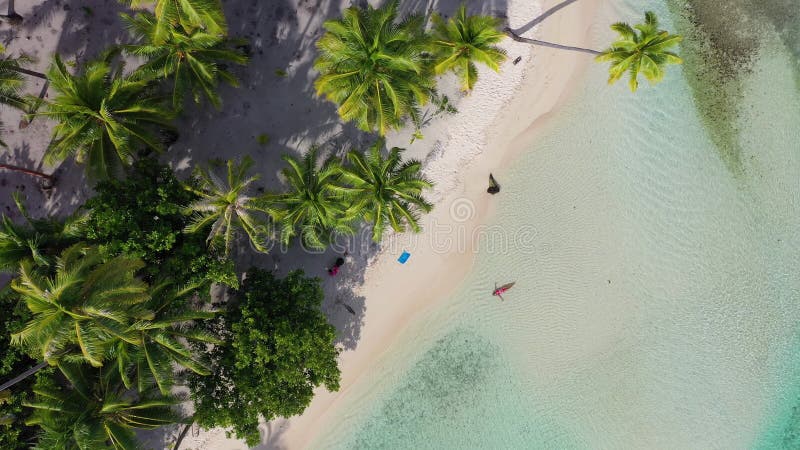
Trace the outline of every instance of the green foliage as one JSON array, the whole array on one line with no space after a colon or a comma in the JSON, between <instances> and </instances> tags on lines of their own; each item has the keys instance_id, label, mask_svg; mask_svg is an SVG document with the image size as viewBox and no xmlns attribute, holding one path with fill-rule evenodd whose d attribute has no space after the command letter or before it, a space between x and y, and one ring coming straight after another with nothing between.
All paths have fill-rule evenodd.
<instances>
[{"instance_id":1,"label":"green foliage","mask_svg":"<svg viewBox=\"0 0 800 450\"><path fill-rule=\"evenodd\" d=\"M62 359L84 361L96 367L102 366L111 345L119 339L132 339L134 334L129 327L136 321L152 319L153 313L143 306L148 297L146 284L134 277L143 264L140 260L118 257L105 262L96 248L77 244L64 251L56 261L56 273L52 276L41 275L35 272L31 263L25 261L21 266L18 278L12 282L12 288L20 294L32 315L23 328L10 336L12 344L27 350L31 355L54 364Z\"/></svg>"},{"instance_id":2,"label":"green foliage","mask_svg":"<svg viewBox=\"0 0 800 450\"><path fill-rule=\"evenodd\" d=\"M202 30L213 36L225 36L227 32L227 26L220 0L125 0L134 8L139 8L151 5L156 19L156 27L153 37L153 43L157 45L167 41L172 30L177 27L189 34L197 30Z\"/></svg>"},{"instance_id":3,"label":"green foliage","mask_svg":"<svg viewBox=\"0 0 800 450\"><path fill-rule=\"evenodd\" d=\"M284 78L288 76L288 73L283 69L276 69L274 72L276 76L281 77L279 78Z\"/></svg>"},{"instance_id":4,"label":"green foliage","mask_svg":"<svg viewBox=\"0 0 800 450\"><path fill-rule=\"evenodd\" d=\"M25 405L34 409L27 423L38 425L42 428L36 448L44 450L93 449L135 450L139 448L134 429L154 429L174 422L178 419L171 409L178 402L175 397L161 395L149 385L135 394L129 392L121 382L117 371L104 371L81 365L60 364L59 367L67 382L63 386L52 378L39 380L34 387L35 399Z\"/></svg>"},{"instance_id":5,"label":"green foliage","mask_svg":"<svg viewBox=\"0 0 800 450\"><path fill-rule=\"evenodd\" d=\"M500 30L501 20L490 16L466 16L466 6L462 4L454 17L446 21L438 14L433 14L433 43L437 58L434 70L437 75L449 71L454 71L462 82L462 90L471 91L477 79L477 73L476 62L482 63L497 72L501 63L507 58L505 50L494 45L503 40L506 35Z\"/></svg>"},{"instance_id":6,"label":"green foliage","mask_svg":"<svg viewBox=\"0 0 800 450\"><path fill-rule=\"evenodd\" d=\"M668 50L679 44L682 39L681 35L673 35L663 30L658 29L659 24L656 15L652 12L645 12L645 22L632 27L625 23L615 23L610 27L621 36L609 48L596 57L596 61L611 61L608 83L612 84L618 80L628 71L630 78L629 84L631 91L636 91L638 87L638 75L642 74L652 84L660 82L665 75L664 68L669 64L682 64L682 59Z\"/></svg>"},{"instance_id":7,"label":"green foliage","mask_svg":"<svg viewBox=\"0 0 800 450\"><path fill-rule=\"evenodd\" d=\"M353 217L346 217L347 206L334 191L334 184L340 171L340 164L336 159L328 157L318 169L318 150L312 147L302 158L286 155L282 156L289 166L281 171L289 187L289 191L282 194L269 194L259 199L259 203L264 210L268 211L280 228L280 240L286 246L294 236L299 236L303 244L313 248L323 249L330 240L333 233L351 234Z\"/></svg>"},{"instance_id":8,"label":"green foliage","mask_svg":"<svg viewBox=\"0 0 800 450\"><path fill-rule=\"evenodd\" d=\"M176 365L190 370L199 375L208 375L208 363L189 348L189 343L210 344L221 343L209 333L202 329L200 322L215 317L215 312L196 308L189 300L195 291L194 286L177 289L166 282L150 289L150 298L145 307L154 312L152 319L131 325L132 330L127 339L118 340L112 352L115 357L121 380L129 388L133 386L132 379L136 380L140 393L152 381L165 396L170 393L174 381L173 365ZM129 369L133 371L132 377L128 376Z\"/></svg>"},{"instance_id":9,"label":"green foliage","mask_svg":"<svg viewBox=\"0 0 800 450\"><path fill-rule=\"evenodd\" d=\"M196 407L195 420L203 427L230 427L238 438L245 439L251 447L261 441L257 427L261 416L268 421L280 416L287 417L299 414L310 404L315 387L323 385L329 390L338 390L340 374L337 364L338 351L334 345L335 331L320 310L323 294L318 279L305 278L301 271L291 272L286 278L278 279L269 272L253 268L248 272L241 291L229 305L224 319L215 324L214 330L226 343L209 350L214 364L209 377L191 377L192 396Z\"/></svg>"},{"instance_id":10,"label":"green foliage","mask_svg":"<svg viewBox=\"0 0 800 450\"><path fill-rule=\"evenodd\" d=\"M21 92L24 85L24 79L22 74L16 70L26 64L30 63L31 59L24 55L16 58L6 55L4 46L0 45L0 53L4 53L0 57L0 103L20 109L26 109L28 105L23 97Z\"/></svg>"},{"instance_id":11,"label":"green foliage","mask_svg":"<svg viewBox=\"0 0 800 450\"><path fill-rule=\"evenodd\" d=\"M364 10L352 7L345 10L341 19L326 21L324 25L326 32L317 43L320 55L313 66L321 73L315 84L318 95L323 95L329 100L339 105L338 112L343 121L354 121L358 127L366 131L375 131L384 136L388 130L399 128L407 116L417 115L419 106L427 104L436 88L429 56L426 51L430 38L424 33L424 19L420 16L410 16L398 22L397 15L398 0L390 0L380 8L374 10L371 6Z\"/></svg>"},{"instance_id":12,"label":"green foliage","mask_svg":"<svg viewBox=\"0 0 800 450\"><path fill-rule=\"evenodd\" d=\"M59 162L74 154L78 162L86 162L89 175L96 179L105 179L120 176L125 166L129 165L142 147L159 151L163 149L162 143L153 133L153 127L169 128L172 113L165 108L160 98L156 97L146 81L123 76L104 59L89 63L80 75L71 75L57 54L53 64L47 72L51 90L56 93L55 98L45 102L45 110L36 114L46 116L58 122L53 131L53 139L45 154L45 161L50 164Z\"/></svg>"},{"instance_id":13,"label":"green foliage","mask_svg":"<svg viewBox=\"0 0 800 450\"><path fill-rule=\"evenodd\" d=\"M253 197L249 196L250 185L258 179L258 175L246 176L253 163L252 158L246 157L238 164L232 160L227 161L227 175L224 180L215 174L211 168L198 168L196 172L198 187L192 191L200 198L186 207L185 212L192 215L192 221L186 226L186 231L190 233L204 232L210 228L207 239L209 246L215 250L222 249L226 258L231 250L236 230L240 228L245 232L254 248L260 252L267 252L268 231L267 226L267 219L256 205Z\"/></svg>"},{"instance_id":14,"label":"green foliage","mask_svg":"<svg viewBox=\"0 0 800 450\"><path fill-rule=\"evenodd\" d=\"M0 346L3 350L0 354L0 382L4 382L37 363L20 349L10 345L10 334L22 328L24 324L30 317L30 313L24 305L20 303L18 294L7 287L0 291L0 311L3 315L0 319ZM26 426L24 422L30 412L21 405L32 396L32 385L35 378L28 378L14 386L13 391L6 391L6 394L0 394L0 448L6 450L20 450L29 448L28 444L34 440L37 428L33 426Z\"/></svg>"},{"instance_id":15,"label":"green foliage","mask_svg":"<svg viewBox=\"0 0 800 450\"><path fill-rule=\"evenodd\" d=\"M415 232L419 232L418 211L428 212L434 207L421 196L423 190L431 188L432 184L421 175L421 162L417 160L402 161L402 154L404 150L396 147L392 148L386 158L382 157L381 152L386 142L380 138L369 150L365 156L361 151L351 150L347 155L350 165L343 168L341 174L343 184L333 187L347 200L348 210L344 215L364 218L373 224L373 240L379 242L386 228L390 227L398 232L404 232L407 225Z\"/></svg>"},{"instance_id":16,"label":"green foliage","mask_svg":"<svg viewBox=\"0 0 800 450\"><path fill-rule=\"evenodd\" d=\"M87 239L99 245L105 254L111 257L125 254L142 259L146 264L144 270L148 280L169 279L178 285L198 284L209 281L237 286L232 262L208 254L203 237L183 234L183 230L189 223L188 217L183 214L183 209L198 197L182 185L170 168L152 159L144 159L134 163L123 180L108 180L97 185L95 197L87 201L85 207L88 211L86 230Z\"/></svg>"},{"instance_id":17,"label":"green foliage","mask_svg":"<svg viewBox=\"0 0 800 450\"><path fill-rule=\"evenodd\" d=\"M232 74L223 68L225 63L246 64L248 58L239 51L229 48L228 41L222 36L209 33L201 28L193 28L171 27L165 35L159 37L158 19L150 13L139 13L134 16L122 15L136 41L135 44L123 46L129 54L146 58L147 62L137 69L137 76L152 80L159 79L171 79L173 108L180 109L187 94L191 95L195 102L199 104L202 93L217 109L222 103L216 91L220 79L232 86L238 86L238 82Z\"/></svg>"},{"instance_id":18,"label":"green foliage","mask_svg":"<svg viewBox=\"0 0 800 450\"><path fill-rule=\"evenodd\" d=\"M79 213L74 214L63 221L55 219L34 219L30 217L19 193L14 193L13 198L20 213L26 223L21 225L13 223L9 217L3 215L0 221L0 271L16 271L22 262L26 261L41 267L46 267L50 266L54 257L63 250L81 239L84 229L85 217Z\"/></svg>"},{"instance_id":19,"label":"green foliage","mask_svg":"<svg viewBox=\"0 0 800 450\"><path fill-rule=\"evenodd\" d=\"M268 145L270 141L270 137L269 135L265 133L260 133L256 138L257 143L262 146Z\"/></svg>"}]
</instances>

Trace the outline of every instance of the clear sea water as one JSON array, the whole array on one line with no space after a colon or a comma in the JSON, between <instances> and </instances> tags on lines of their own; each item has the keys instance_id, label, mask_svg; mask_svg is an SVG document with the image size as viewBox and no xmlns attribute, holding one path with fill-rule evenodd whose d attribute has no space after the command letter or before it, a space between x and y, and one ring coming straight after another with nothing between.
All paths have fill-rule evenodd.
<instances>
[{"instance_id":1,"label":"clear sea water","mask_svg":"<svg viewBox=\"0 0 800 450\"><path fill-rule=\"evenodd\" d=\"M750 0L716 2L720 8L736 8L737 20L757 29L757 50L750 49L748 66L724 87L673 69L661 85L630 94L625 85L606 86L604 66L592 67L579 92L510 169L495 174L504 186L492 224L525 235L513 249L483 249L470 276L455 296L411 325L381 361L358 383L343 411L320 436L313 448L360 449L645 449L679 449L800 448L800 154L800 31L800 3L764 0L769 14L761 15ZM634 22L645 8L657 10L665 27L681 27L681 3L618 1L618 14ZM731 95L724 117L709 115L708 96ZM501 304L489 294L494 282L518 281Z\"/></svg>"}]
</instances>

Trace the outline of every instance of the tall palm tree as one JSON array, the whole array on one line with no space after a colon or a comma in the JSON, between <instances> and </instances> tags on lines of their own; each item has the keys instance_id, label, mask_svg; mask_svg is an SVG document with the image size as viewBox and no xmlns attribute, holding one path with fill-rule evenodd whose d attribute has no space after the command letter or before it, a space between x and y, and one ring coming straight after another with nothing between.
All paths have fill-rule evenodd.
<instances>
[{"instance_id":1,"label":"tall palm tree","mask_svg":"<svg viewBox=\"0 0 800 450\"><path fill-rule=\"evenodd\" d=\"M268 211L280 228L280 240L286 246L294 236L299 236L303 244L316 248L324 248L329 241L331 233L348 234L352 232L352 217L346 216L346 207L335 191L333 185L340 170L340 165L336 159L328 157L318 169L318 153L316 148L312 148L301 158L286 155L282 158L289 166L282 170L282 174L289 186L289 192L281 194L267 194L258 201L264 210Z\"/></svg>"},{"instance_id":2,"label":"tall palm tree","mask_svg":"<svg viewBox=\"0 0 800 450\"><path fill-rule=\"evenodd\" d=\"M433 206L421 196L423 190L433 187L431 183L420 174L421 164L418 160L402 161L402 149L393 147L386 158L382 158L381 151L386 141L380 138L369 150L366 155L353 149L347 155L350 165L343 168L341 175L343 185L334 188L344 195L350 205L348 215L357 214L373 224L373 240L379 242L386 228L390 227L398 232L404 232L407 225L415 232L419 232L418 211L430 212Z\"/></svg>"},{"instance_id":3,"label":"tall palm tree","mask_svg":"<svg viewBox=\"0 0 800 450\"><path fill-rule=\"evenodd\" d=\"M32 354L52 364L62 360L87 362L96 367L102 366L110 347L119 340L135 340L129 325L137 321L152 319L153 313L142 306L148 300L147 285L133 276L143 266L142 261L119 257L104 263L98 249L76 244L63 252L56 262L56 273L50 276L37 273L30 262L23 262L17 279L13 281L12 288L19 293L32 315L22 330L11 335L12 344L28 348Z\"/></svg>"},{"instance_id":4,"label":"tall palm tree","mask_svg":"<svg viewBox=\"0 0 800 450\"><path fill-rule=\"evenodd\" d=\"M188 31L181 27L171 27L165 37L160 41L156 40L158 22L154 15L147 13L139 13L134 16L122 15L137 43L125 46L126 51L130 54L147 58L148 61L137 69L138 73L149 79L169 78L172 82L172 99L174 108L180 109L187 94L191 94L195 102L199 104L201 93L217 108L222 104L216 90L220 79L232 86L238 86L238 81L231 73L224 69L225 63L246 64L248 58L240 52L231 49L227 44L227 40L222 36L211 34L199 28Z\"/></svg>"},{"instance_id":5,"label":"tall palm tree","mask_svg":"<svg viewBox=\"0 0 800 450\"><path fill-rule=\"evenodd\" d=\"M222 247L227 257L233 244L234 233L237 228L242 228L257 251L267 252L268 235L266 217L262 217L261 212L250 195L251 184L258 179L258 175L250 176L245 175L254 163L250 157L245 157L239 164L232 160L227 161L227 176L224 181L211 168L197 168L198 189L187 187L201 198L186 207L186 214L194 214L194 219L186 228L187 232L194 233L211 226L207 240L212 249Z\"/></svg>"},{"instance_id":6,"label":"tall palm tree","mask_svg":"<svg viewBox=\"0 0 800 450\"><path fill-rule=\"evenodd\" d=\"M630 78L629 84L631 91L636 91L638 87L638 75L642 74L652 85L663 80L665 66L669 64L682 64L682 59L668 50L678 44L683 38L679 35L673 35L666 31L657 29L659 25L656 15L652 12L645 12L645 22L632 27L625 23L615 23L610 27L621 35L611 46L596 57L597 61L611 61L609 84L616 82L628 71Z\"/></svg>"},{"instance_id":7,"label":"tall palm tree","mask_svg":"<svg viewBox=\"0 0 800 450\"><path fill-rule=\"evenodd\" d=\"M122 174L123 167L131 162L139 145L161 151L164 145L151 133L153 127L170 127L169 122L173 114L165 109L160 98L153 96L145 80L134 80L112 70L108 62L101 60L89 63L80 75L71 75L57 54L47 74L52 87L57 93L55 98L46 102L45 110L36 114L47 116L59 122L54 129L52 142L45 154L45 161L49 163L58 162L74 154L78 161L86 163L91 176L99 180Z\"/></svg>"},{"instance_id":8,"label":"tall palm tree","mask_svg":"<svg viewBox=\"0 0 800 450\"><path fill-rule=\"evenodd\" d=\"M313 66L321 73L315 83L317 95L322 95L339 106L338 113L344 121L353 121L360 128L366 131L377 131L381 136L391 129L398 128L407 116L417 115L419 106L427 103L433 94L435 86L431 65L426 50L429 43L423 29L424 22L421 16L412 16L396 23L398 0L390 0L382 8L374 9L370 6L364 10L352 7L345 10L341 19L325 21L324 28L328 31L316 42L320 55Z\"/></svg>"},{"instance_id":9,"label":"tall palm tree","mask_svg":"<svg viewBox=\"0 0 800 450\"><path fill-rule=\"evenodd\" d=\"M137 393L130 392L120 381L118 372L112 370L92 369L85 366L60 363L59 367L67 381L68 386L59 386L51 380L37 383L33 389L35 398L24 405L34 409L31 416L25 423L29 425L37 425L42 428L36 448L44 450L99 449L130 450L140 449L134 431L140 429L155 429L175 422L179 420L171 408L179 402L175 397L161 395L149 385Z\"/></svg>"},{"instance_id":10,"label":"tall palm tree","mask_svg":"<svg viewBox=\"0 0 800 450\"><path fill-rule=\"evenodd\" d=\"M175 290L167 281L152 287L150 294L150 299L145 306L149 310L153 311L154 317L150 320L136 322L131 327L131 339L117 341L112 351L121 380L129 388L133 385L131 375L136 379L139 392L152 381L164 395L168 394L173 385L174 375L173 364L186 368L200 375L208 375L207 363L189 349L191 343L208 344L220 344L221 342L199 326L199 321L210 319L217 314L213 311L196 310L189 304L188 299L196 289L197 285Z\"/></svg>"},{"instance_id":11,"label":"tall palm tree","mask_svg":"<svg viewBox=\"0 0 800 450\"><path fill-rule=\"evenodd\" d=\"M77 213L61 221L53 219L35 219L31 218L19 194L15 193L13 197L17 207L27 224L21 225L14 224L7 215L3 215L0 225L0 271L16 270L24 260L39 266L47 267L51 265L53 257L68 247L74 244L82 237L85 220L85 215Z\"/></svg>"},{"instance_id":12,"label":"tall palm tree","mask_svg":"<svg viewBox=\"0 0 800 450\"><path fill-rule=\"evenodd\" d=\"M202 30L211 35L221 37L227 35L227 26L220 0L127 0L131 7L136 8L153 5L152 9L156 18L155 27L152 37L155 45L167 42L172 29L178 27L191 34L194 30Z\"/></svg>"},{"instance_id":13,"label":"tall palm tree","mask_svg":"<svg viewBox=\"0 0 800 450\"><path fill-rule=\"evenodd\" d=\"M466 7L463 3L459 8L455 16L446 21L438 14L433 14L433 45L436 50L437 60L434 68L436 75L452 70L461 79L463 91L471 91L478 77L476 62L484 64L496 72L499 71L499 66L507 57L505 50L495 45L505 38L505 34L500 30L501 20L490 16L467 16Z\"/></svg>"}]
</instances>

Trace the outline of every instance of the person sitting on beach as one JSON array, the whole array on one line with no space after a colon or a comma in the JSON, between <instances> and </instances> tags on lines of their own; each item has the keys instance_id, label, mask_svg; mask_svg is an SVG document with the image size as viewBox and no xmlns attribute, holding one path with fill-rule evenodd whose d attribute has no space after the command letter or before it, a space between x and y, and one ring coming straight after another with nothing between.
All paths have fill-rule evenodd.
<instances>
[{"instance_id":1,"label":"person sitting on beach","mask_svg":"<svg viewBox=\"0 0 800 450\"><path fill-rule=\"evenodd\" d=\"M337 258L337 259L332 267L328 269L328 272L330 276L334 276L338 274L339 268L345 263L345 259L342 257ZM347 253L345 253L346 257Z\"/></svg>"}]
</instances>

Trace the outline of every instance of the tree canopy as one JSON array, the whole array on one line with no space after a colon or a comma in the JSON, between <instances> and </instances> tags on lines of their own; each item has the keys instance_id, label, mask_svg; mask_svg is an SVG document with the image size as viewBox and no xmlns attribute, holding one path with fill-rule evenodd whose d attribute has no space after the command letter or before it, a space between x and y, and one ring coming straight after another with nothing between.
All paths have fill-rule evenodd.
<instances>
[{"instance_id":1,"label":"tree canopy","mask_svg":"<svg viewBox=\"0 0 800 450\"><path fill-rule=\"evenodd\" d=\"M619 34L619 39L613 42L610 47L596 57L596 61L607 61L612 63L609 69L609 84L616 83L625 73L629 73L629 84L631 91L636 91L639 85L637 76L642 75L652 84L659 82L664 78L666 66L670 64L681 64L682 60L679 56L668 50L680 43L683 38L679 35L673 35L666 31L658 29L659 23L655 13L647 11L645 15L645 22L632 27L628 24L621 22L613 24L611 28Z\"/></svg>"},{"instance_id":2,"label":"tree canopy","mask_svg":"<svg viewBox=\"0 0 800 450\"><path fill-rule=\"evenodd\" d=\"M195 421L205 428L220 426L230 428L236 437L246 440L251 447L260 442L258 424L260 419L267 420L300 414L311 402L314 387L322 385L333 392L339 388L340 372L337 366L338 351L335 345L335 329L327 321L320 309L323 293L318 279L306 278L302 271L293 271L284 278L277 278L270 272L252 268L247 273L242 288L228 304L225 316L209 326L225 343L208 350L212 362L211 376L190 376L190 384L196 410Z\"/></svg>"}]
</instances>

